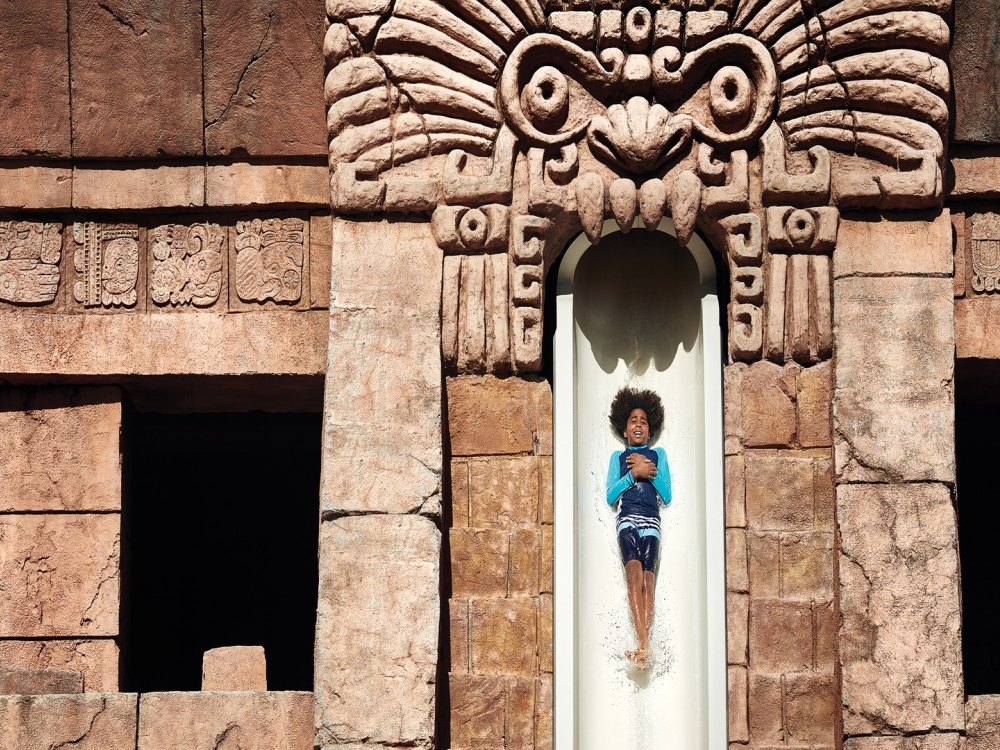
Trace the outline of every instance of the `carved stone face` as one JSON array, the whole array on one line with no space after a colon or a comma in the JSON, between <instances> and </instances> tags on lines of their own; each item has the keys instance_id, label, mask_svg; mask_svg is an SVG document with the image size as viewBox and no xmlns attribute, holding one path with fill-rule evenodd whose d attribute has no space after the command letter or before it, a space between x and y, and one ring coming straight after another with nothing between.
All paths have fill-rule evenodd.
<instances>
[{"instance_id":1,"label":"carved stone face","mask_svg":"<svg viewBox=\"0 0 1000 750\"><path fill-rule=\"evenodd\" d=\"M106 291L111 294L116 295L124 294L134 289L136 283L138 271L138 246L136 240L129 238L117 238L108 242L104 249L104 257L102 277Z\"/></svg>"}]
</instances>

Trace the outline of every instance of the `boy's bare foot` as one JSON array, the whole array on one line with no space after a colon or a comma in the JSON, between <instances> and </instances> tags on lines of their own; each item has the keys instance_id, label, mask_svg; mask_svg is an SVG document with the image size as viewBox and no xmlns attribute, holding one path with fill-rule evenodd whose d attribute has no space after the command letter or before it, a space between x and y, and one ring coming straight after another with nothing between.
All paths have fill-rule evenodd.
<instances>
[{"instance_id":1,"label":"boy's bare foot","mask_svg":"<svg viewBox=\"0 0 1000 750\"><path fill-rule=\"evenodd\" d=\"M648 666L649 650L641 648L634 652L636 657L635 662L639 667L644 668Z\"/></svg>"},{"instance_id":2,"label":"boy's bare foot","mask_svg":"<svg viewBox=\"0 0 1000 750\"><path fill-rule=\"evenodd\" d=\"M638 664L638 660L639 650L629 650L625 652L625 656L627 660L633 663Z\"/></svg>"}]
</instances>

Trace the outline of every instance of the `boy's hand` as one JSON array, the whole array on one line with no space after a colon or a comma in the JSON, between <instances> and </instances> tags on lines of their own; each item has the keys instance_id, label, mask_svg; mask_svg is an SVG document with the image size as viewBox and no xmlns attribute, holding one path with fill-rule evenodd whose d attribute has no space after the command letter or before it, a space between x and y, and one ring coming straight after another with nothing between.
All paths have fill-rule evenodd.
<instances>
[{"instance_id":1,"label":"boy's hand","mask_svg":"<svg viewBox=\"0 0 1000 750\"><path fill-rule=\"evenodd\" d=\"M626 458L626 463L630 470L634 480L650 480L656 477L657 473L657 469L654 463L642 455L633 453Z\"/></svg>"}]
</instances>

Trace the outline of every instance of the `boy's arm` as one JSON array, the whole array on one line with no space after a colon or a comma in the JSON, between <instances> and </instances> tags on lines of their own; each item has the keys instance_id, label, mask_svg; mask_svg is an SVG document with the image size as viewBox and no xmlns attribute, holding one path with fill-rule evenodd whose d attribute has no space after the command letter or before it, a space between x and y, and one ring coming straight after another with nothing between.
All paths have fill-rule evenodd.
<instances>
[{"instance_id":1,"label":"boy's arm","mask_svg":"<svg viewBox=\"0 0 1000 750\"><path fill-rule=\"evenodd\" d=\"M661 446L654 449L658 457L657 474L651 482L664 505L669 505L672 498L672 490L669 466L665 450Z\"/></svg>"},{"instance_id":2,"label":"boy's arm","mask_svg":"<svg viewBox=\"0 0 1000 750\"><path fill-rule=\"evenodd\" d=\"M630 470L623 476L619 477L620 466L619 459L622 451L615 451L611 456L606 483L606 498L609 505L613 505L624 492L636 483Z\"/></svg>"}]
</instances>

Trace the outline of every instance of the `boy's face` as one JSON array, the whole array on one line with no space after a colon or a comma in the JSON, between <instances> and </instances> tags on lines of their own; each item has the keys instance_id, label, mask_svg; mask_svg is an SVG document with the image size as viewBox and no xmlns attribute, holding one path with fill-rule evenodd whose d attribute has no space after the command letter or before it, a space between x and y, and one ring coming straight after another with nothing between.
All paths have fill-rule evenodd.
<instances>
[{"instance_id":1,"label":"boy's face","mask_svg":"<svg viewBox=\"0 0 1000 750\"><path fill-rule=\"evenodd\" d=\"M626 440L630 446L639 446L644 445L648 442L649 436L649 426L646 413L642 408L637 408L632 410L627 422L627 427L625 433Z\"/></svg>"}]
</instances>

